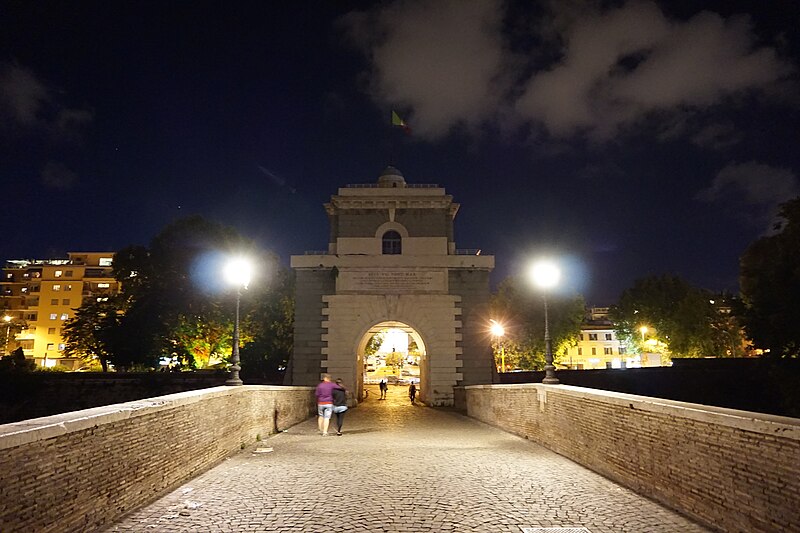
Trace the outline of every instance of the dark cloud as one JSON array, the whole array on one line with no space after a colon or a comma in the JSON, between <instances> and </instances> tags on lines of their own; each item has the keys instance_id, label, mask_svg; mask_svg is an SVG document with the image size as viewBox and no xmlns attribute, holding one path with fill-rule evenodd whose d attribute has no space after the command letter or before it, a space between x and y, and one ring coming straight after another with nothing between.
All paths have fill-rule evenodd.
<instances>
[{"instance_id":1,"label":"dark cloud","mask_svg":"<svg viewBox=\"0 0 800 533\"><path fill-rule=\"evenodd\" d=\"M33 127L39 119L43 107L50 99L50 92L44 84L29 70L13 64L0 63L0 110L5 122L26 127Z\"/></svg>"},{"instance_id":2,"label":"dark cloud","mask_svg":"<svg viewBox=\"0 0 800 533\"><path fill-rule=\"evenodd\" d=\"M724 202L748 215L758 225L770 225L778 210L779 205L797 196L800 192L796 176L790 169L778 168L751 161L743 163L732 163L720 170L709 187L697 193L696 199L707 202Z\"/></svg>"},{"instance_id":3,"label":"dark cloud","mask_svg":"<svg viewBox=\"0 0 800 533\"><path fill-rule=\"evenodd\" d=\"M47 188L58 190L69 190L77 183L78 175L60 163L51 161L47 163L41 172L41 183Z\"/></svg>"},{"instance_id":4,"label":"dark cloud","mask_svg":"<svg viewBox=\"0 0 800 533\"><path fill-rule=\"evenodd\" d=\"M31 133L42 133L53 140L64 141L79 141L85 125L92 121L94 115L88 110L68 107L59 102L54 96L55 92L29 69L10 63L0 63L0 126L7 130L20 131Z\"/></svg>"},{"instance_id":5,"label":"dark cloud","mask_svg":"<svg viewBox=\"0 0 800 533\"><path fill-rule=\"evenodd\" d=\"M436 140L458 125L473 126L486 121L531 124L556 139L581 135L602 143L644 119L653 117L669 122L671 113L682 114L690 110L705 110L725 103L734 95L772 90L794 72L794 67L778 57L775 47L759 45L746 15L726 18L706 10L685 21L670 19L655 2L629 2L611 9L601 10L599 2L573 1L551 2L551 16L528 30L539 48L560 47L561 53L549 65L541 66L541 53L512 51L502 24L507 5L498 1L448 1L436 2L409 1L384 4L370 12L353 13L343 22L371 62L370 77L372 94L379 105L403 107L411 112L409 120L417 135ZM698 127L681 131L682 135L694 135L696 144L716 147L735 141L736 133ZM517 80L499 74L516 64Z\"/></svg>"},{"instance_id":6,"label":"dark cloud","mask_svg":"<svg viewBox=\"0 0 800 533\"><path fill-rule=\"evenodd\" d=\"M360 46L372 63L370 89L379 105L412 111L404 117L412 127L415 134L427 138L439 138L456 125L475 126L494 116L503 96L501 73L506 60L501 29L503 12L500 0L444 0L435 2L412 1L385 5L369 13L353 13L343 21L355 43Z\"/></svg>"}]
</instances>

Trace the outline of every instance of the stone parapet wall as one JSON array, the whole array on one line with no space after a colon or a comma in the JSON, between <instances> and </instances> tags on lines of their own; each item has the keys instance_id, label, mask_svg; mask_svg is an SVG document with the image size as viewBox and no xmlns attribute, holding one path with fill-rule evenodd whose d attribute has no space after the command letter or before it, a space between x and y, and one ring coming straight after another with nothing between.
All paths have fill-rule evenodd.
<instances>
[{"instance_id":1,"label":"stone parapet wall","mask_svg":"<svg viewBox=\"0 0 800 533\"><path fill-rule=\"evenodd\" d=\"M210 468L245 444L308 419L315 411L313 389L308 387L242 386L204 389L24 421L0 426L0 531L70 532L95 530L109 525L127 513L153 500L172 488Z\"/></svg>"},{"instance_id":2,"label":"stone parapet wall","mask_svg":"<svg viewBox=\"0 0 800 533\"><path fill-rule=\"evenodd\" d=\"M465 387L463 395L457 393L458 406L473 418L532 440L644 495L654 499L720 531L800 531L800 419L783 417L563 385L521 384L517 385L478 385Z\"/></svg>"}]
</instances>

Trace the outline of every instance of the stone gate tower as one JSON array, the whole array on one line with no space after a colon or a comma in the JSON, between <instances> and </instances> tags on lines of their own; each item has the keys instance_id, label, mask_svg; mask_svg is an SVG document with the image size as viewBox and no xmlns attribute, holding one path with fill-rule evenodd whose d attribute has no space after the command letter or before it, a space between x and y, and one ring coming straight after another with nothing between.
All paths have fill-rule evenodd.
<instances>
[{"instance_id":1,"label":"stone gate tower","mask_svg":"<svg viewBox=\"0 0 800 533\"><path fill-rule=\"evenodd\" d=\"M341 188L325 206L330 222L329 250L291 257L291 266L296 272L296 297L294 350L288 373L293 385L315 385L324 371L340 378L361 397L364 372L364 349L371 334L383 327L400 328L410 334L420 349L420 399L429 405L453 405L453 386L491 383L493 368L488 331L489 274L494 265L494 256L481 255L480 250L456 250L452 225L459 205L437 185L407 184L402 174L394 167L387 167L376 183L351 185Z\"/></svg>"}]
</instances>

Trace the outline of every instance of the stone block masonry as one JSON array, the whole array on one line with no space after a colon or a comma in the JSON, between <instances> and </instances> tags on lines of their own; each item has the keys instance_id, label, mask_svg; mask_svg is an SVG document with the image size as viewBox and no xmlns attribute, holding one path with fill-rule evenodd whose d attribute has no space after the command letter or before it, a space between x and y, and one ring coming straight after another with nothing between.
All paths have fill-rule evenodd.
<instances>
[{"instance_id":1,"label":"stone block masonry","mask_svg":"<svg viewBox=\"0 0 800 533\"><path fill-rule=\"evenodd\" d=\"M308 419L314 412L313 388L305 387L243 386L239 387L217 387L79 411L0 426L0 532L56 532L89 531L107 526L127 513L155 499L170 489L203 472L239 449L241 445L255 442L257 435L265 436Z\"/></svg>"},{"instance_id":2,"label":"stone block masonry","mask_svg":"<svg viewBox=\"0 0 800 533\"><path fill-rule=\"evenodd\" d=\"M646 496L654 499L720 531L751 532L800 531L800 419L791 418L562 385L527 384L523 385L471 385L456 393L458 404L471 417L534 441Z\"/></svg>"}]
</instances>

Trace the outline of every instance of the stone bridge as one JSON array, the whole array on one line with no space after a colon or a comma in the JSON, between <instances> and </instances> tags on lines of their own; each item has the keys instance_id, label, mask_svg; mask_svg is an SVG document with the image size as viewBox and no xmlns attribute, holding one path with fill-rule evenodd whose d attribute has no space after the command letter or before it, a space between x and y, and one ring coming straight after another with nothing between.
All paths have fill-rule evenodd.
<instances>
[{"instance_id":1,"label":"stone bridge","mask_svg":"<svg viewBox=\"0 0 800 533\"><path fill-rule=\"evenodd\" d=\"M346 415L342 436L320 437L313 417L313 391L306 387L220 387L36 419L0 427L0 531L411 531L561 531L588 532L798 531L800 420L560 385L477 385L456 390L457 409L436 409L410 403L402 387L390 388L388 400L378 400L376 391Z\"/></svg>"}]
</instances>

